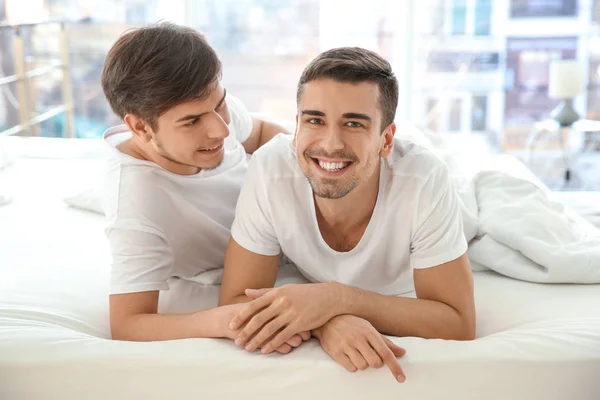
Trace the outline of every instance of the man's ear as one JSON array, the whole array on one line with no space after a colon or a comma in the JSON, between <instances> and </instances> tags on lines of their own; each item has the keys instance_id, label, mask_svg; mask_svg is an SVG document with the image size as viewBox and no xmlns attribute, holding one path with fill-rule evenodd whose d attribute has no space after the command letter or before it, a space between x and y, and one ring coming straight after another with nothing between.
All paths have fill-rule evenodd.
<instances>
[{"instance_id":1,"label":"man's ear","mask_svg":"<svg viewBox=\"0 0 600 400\"><path fill-rule=\"evenodd\" d=\"M127 114L124 119L125 123L133 134L137 138L144 143L148 143L152 138L152 134L151 129L145 121L138 117L132 114Z\"/></svg>"},{"instance_id":2,"label":"man's ear","mask_svg":"<svg viewBox=\"0 0 600 400\"><path fill-rule=\"evenodd\" d=\"M393 141L396 130L396 126L393 121L382 133L382 146L379 153L381 157L386 158L390 155L393 149Z\"/></svg>"}]
</instances>

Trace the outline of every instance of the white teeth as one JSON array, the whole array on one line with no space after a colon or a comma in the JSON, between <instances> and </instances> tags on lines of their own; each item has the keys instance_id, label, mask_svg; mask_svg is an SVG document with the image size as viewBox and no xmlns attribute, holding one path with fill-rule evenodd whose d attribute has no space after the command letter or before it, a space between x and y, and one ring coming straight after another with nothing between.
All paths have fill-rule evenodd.
<instances>
[{"instance_id":1,"label":"white teeth","mask_svg":"<svg viewBox=\"0 0 600 400\"><path fill-rule=\"evenodd\" d=\"M328 162L320 160L318 160L319 166L324 169L330 171L337 171L342 169L346 167L349 163L347 162Z\"/></svg>"},{"instance_id":2,"label":"white teeth","mask_svg":"<svg viewBox=\"0 0 600 400\"><path fill-rule=\"evenodd\" d=\"M202 150L204 151L210 151L215 149L220 145L217 145L212 148L204 149Z\"/></svg>"}]
</instances>

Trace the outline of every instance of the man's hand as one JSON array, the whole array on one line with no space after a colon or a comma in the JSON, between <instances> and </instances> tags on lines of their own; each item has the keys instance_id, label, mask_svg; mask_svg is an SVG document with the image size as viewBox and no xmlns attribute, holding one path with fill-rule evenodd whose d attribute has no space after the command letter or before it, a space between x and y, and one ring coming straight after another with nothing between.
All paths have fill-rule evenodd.
<instances>
[{"instance_id":1,"label":"man's hand","mask_svg":"<svg viewBox=\"0 0 600 400\"><path fill-rule=\"evenodd\" d=\"M248 289L245 294L251 297L260 297L244 305L242 311L231 321L230 330L239 329L245 324L235 340L236 345L245 347L247 351L253 351L258 348L262 348L261 352L267 354L278 348L296 334L314 329L321 326L335 316L336 292L330 284L322 283L320 284L304 284L286 285L278 288L267 290L263 289L257 290Z\"/></svg>"},{"instance_id":2,"label":"man's hand","mask_svg":"<svg viewBox=\"0 0 600 400\"><path fill-rule=\"evenodd\" d=\"M217 309L219 311L217 319L217 324L222 333L222 337L225 337L234 340L241 330L234 330L229 328L229 323L241 310L244 304L234 304L232 305L222 306ZM311 336L309 332L301 332L301 333L294 335L284 343L276 348L277 353L288 354L293 348L297 348L305 341L309 340Z\"/></svg>"},{"instance_id":3,"label":"man's hand","mask_svg":"<svg viewBox=\"0 0 600 400\"><path fill-rule=\"evenodd\" d=\"M349 371L363 370L369 367L380 368L385 364L389 369L397 381L401 383L405 381L405 375L396 357L402 357L406 352L403 348L399 347L383 336L367 321L361 318L350 315L338 315L321 327L313 330L313 334L320 342L324 350L336 361Z\"/></svg>"}]
</instances>

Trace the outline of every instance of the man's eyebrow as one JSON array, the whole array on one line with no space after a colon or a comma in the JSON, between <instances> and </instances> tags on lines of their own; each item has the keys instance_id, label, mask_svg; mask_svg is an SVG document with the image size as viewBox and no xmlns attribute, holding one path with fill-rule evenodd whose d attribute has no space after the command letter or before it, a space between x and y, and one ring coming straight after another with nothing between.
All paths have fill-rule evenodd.
<instances>
[{"instance_id":1,"label":"man's eyebrow","mask_svg":"<svg viewBox=\"0 0 600 400\"><path fill-rule=\"evenodd\" d=\"M199 114L190 114L183 117L177 120L176 123L182 122L199 118L209 113L207 112ZM224 90L224 95L215 108L215 109L220 107L224 102L226 97L226 90Z\"/></svg>"},{"instance_id":2,"label":"man's eyebrow","mask_svg":"<svg viewBox=\"0 0 600 400\"><path fill-rule=\"evenodd\" d=\"M224 89L224 94L222 98L217 105L215 109L220 107L225 101L227 93L226 89Z\"/></svg>"},{"instance_id":3,"label":"man's eyebrow","mask_svg":"<svg viewBox=\"0 0 600 400\"><path fill-rule=\"evenodd\" d=\"M182 122L190 120L197 119L208 113L202 113L200 114L190 114L183 117L177 120L176 119L176 123Z\"/></svg>"},{"instance_id":4,"label":"man's eyebrow","mask_svg":"<svg viewBox=\"0 0 600 400\"><path fill-rule=\"evenodd\" d=\"M365 114L359 113L347 113L343 114L343 117L349 119L360 119L368 121L370 123L372 122L372 118L369 116Z\"/></svg>"},{"instance_id":5,"label":"man's eyebrow","mask_svg":"<svg viewBox=\"0 0 600 400\"><path fill-rule=\"evenodd\" d=\"M321 116L324 117L325 115L326 114L322 112L317 110L301 110L301 115Z\"/></svg>"}]
</instances>

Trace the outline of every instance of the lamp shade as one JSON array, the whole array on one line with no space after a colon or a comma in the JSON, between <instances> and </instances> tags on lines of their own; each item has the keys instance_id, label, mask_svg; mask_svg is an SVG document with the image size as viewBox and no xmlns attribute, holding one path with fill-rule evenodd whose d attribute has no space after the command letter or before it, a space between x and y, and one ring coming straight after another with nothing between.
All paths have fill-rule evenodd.
<instances>
[{"instance_id":1,"label":"lamp shade","mask_svg":"<svg viewBox=\"0 0 600 400\"><path fill-rule=\"evenodd\" d=\"M552 98L563 99L573 98L577 96L583 91L584 71L583 66L576 60L554 60L550 63L549 76L548 96Z\"/></svg>"}]
</instances>

